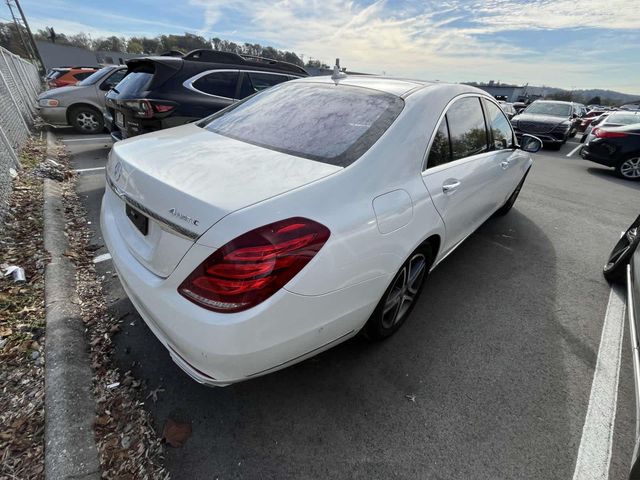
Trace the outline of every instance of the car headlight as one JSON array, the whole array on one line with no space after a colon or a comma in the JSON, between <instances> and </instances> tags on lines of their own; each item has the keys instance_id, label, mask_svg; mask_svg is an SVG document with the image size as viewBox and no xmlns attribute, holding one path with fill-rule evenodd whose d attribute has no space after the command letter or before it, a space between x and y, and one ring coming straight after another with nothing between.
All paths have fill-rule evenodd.
<instances>
[{"instance_id":1,"label":"car headlight","mask_svg":"<svg viewBox=\"0 0 640 480\"><path fill-rule=\"evenodd\" d=\"M59 101L56 99L43 98L45 99L41 99L38 101L38 105L42 107L56 107L59 105Z\"/></svg>"}]
</instances>

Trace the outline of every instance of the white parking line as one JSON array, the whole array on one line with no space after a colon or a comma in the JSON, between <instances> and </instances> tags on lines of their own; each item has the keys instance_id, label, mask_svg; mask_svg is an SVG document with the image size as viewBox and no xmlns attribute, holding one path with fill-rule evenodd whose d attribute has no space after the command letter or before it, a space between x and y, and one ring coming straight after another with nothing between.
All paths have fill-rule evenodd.
<instances>
[{"instance_id":1,"label":"white parking line","mask_svg":"<svg viewBox=\"0 0 640 480\"><path fill-rule=\"evenodd\" d=\"M74 172L78 173L96 171L103 170L105 169L104 165L103 167L95 167L91 168L79 169L74 170Z\"/></svg>"},{"instance_id":2,"label":"white parking line","mask_svg":"<svg viewBox=\"0 0 640 480\"><path fill-rule=\"evenodd\" d=\"M112 258L110 254L109 253L105 253L98 256L93 259L93 263L96 264L105 261L109 260Z\"/></svg>"},{"instance_id":3,"label":"white parking line","mask_svg":"<svg viewBox=\"0 0 640 480\"><path fill-rule=\"evenodd\" d=\"M578 146L566 155L566 157L570 157L582 147L582 144L579 144Z\"/></svg>"},{"instance_id":4,"label":"white parking line","mask_svg":"<svg viewBox=\"0 0 640 480\"><path fill-rule=\"evenodd\" d=\"M66 143L69 142L80 142L101 141L106 141L104 140L112 141L111 137L109 136L105 136L101 137L97 137L79 138L62 139L62 141Z\"/></svg>"},{"instance_id":5,"label":"white parking line","mask_svg":"<svg viewBox=\"0 0 640 480\"><path fill-rule=\"evenodd\" d=\"M611 459L617 402L619 376L621 361L621 353L624 330L625 308L624 290L617 286L613 286L611 291L604 321L596 365L593 378L589 402L584 425L574 473L573 480L607 480L609 475L609 468Z\"/></svg>"}]
</instances>

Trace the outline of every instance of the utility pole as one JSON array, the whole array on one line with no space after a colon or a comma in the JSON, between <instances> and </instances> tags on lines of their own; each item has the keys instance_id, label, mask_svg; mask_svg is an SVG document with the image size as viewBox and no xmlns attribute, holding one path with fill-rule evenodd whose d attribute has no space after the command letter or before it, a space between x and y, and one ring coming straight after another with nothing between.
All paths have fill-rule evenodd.
<instances>
[{"instance_id":1,"label":"utility pole","mask_svg":"<svg viewBox=\"0 0 640 480\"><path fill-rule=\"evenodd\" d=\"M18 0L5 0L8 6L20 37L28 53L36 62L40 64L39 67L41 74L45 73L44 63L37 48L34 38L22 8ZM22 24L18 21L14 13L13 8L14 4L17 8L22 21ZM28 42L26 42L22 35L21 28L25 28L28 36Z\"/></svg>"}]
</instances>

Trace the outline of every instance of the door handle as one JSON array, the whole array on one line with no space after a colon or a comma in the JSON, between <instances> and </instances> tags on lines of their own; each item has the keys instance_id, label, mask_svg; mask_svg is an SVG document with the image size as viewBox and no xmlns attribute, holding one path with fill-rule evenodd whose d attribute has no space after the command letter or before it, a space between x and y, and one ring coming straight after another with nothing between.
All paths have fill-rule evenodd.
<instances>
[{"instance_id":1,"label":"door handle","mask_svg":"<svg viewBox=\"0 0 640 480\"><path fill-rule=\"evenodd\" d=\"M454 193L461 184L461 182L459 181L454 181L445 184L444 183L442 187L443 193L448 194Z\"/></svg>"}]
</instances>

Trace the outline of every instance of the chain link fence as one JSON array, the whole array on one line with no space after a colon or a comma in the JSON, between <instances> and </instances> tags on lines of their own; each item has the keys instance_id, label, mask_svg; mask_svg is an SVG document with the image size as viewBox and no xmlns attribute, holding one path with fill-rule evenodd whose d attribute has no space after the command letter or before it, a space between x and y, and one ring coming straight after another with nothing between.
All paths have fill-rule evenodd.
<instances>
[{"instance_id":1,"label":"chain link fence","mask_svg":"<svg viewBox=\"0 0 640 480\"><path fill-rule=\"evenodd\" d=\"M34 117L37 113L36 106L36 98L42 86L38 70L34 64L0 47L0 219L2 219L11 189L11 169L19 169L19 159L18 154L28 137L34 122Z\"/></svg>"}]
</instances>

